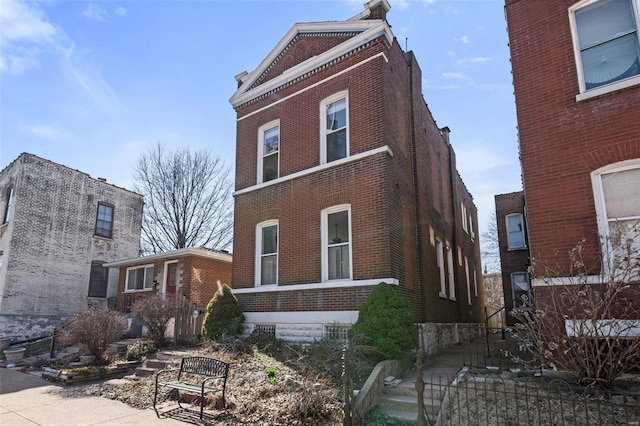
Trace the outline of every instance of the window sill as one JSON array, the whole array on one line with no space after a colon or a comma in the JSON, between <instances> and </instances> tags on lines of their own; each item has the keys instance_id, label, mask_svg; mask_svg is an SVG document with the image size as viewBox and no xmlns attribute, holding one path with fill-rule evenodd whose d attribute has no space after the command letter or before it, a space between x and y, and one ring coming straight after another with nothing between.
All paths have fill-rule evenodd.
<instances>
[{"instance_id":1,"label":"window sill","mask_svg":"<svg viewBox=\"0 0 640 426\"><path fill-rule=\"evenodd\" d=\"M445 293L439 292L439 297L445 299L447 299L447 295Z\"/></svg>"},{"instance_id":2,"label":"window sill","mask_svg":"<svg viewBox=\"0 0 640 426\"><path fill-rule=\"evenodd\" d=\"M152 289L142 289L140 290L125 290L124 293L139 293L150 292L154 290Z\"/></svg>"},{"instance_id":3,"label":"window sill","mask_svg":"<svg viewBox=\"0 0 640 426\"><path fill-rule=\"evenodd\" d=\"M516 247L510 248L512 247L507 248L507 251L518 251L527 250L527 247L525 246L521 247Z\"/></svg>"},{"instance_id":4,"label":"window sill","mask_svg":"<svg viewBox=\"0 0 640 426\"><path fill-rule=\"evenodd\" d=\"M96 234L95 233L93 237L101 240L109 241L113 241L113 237L108 237Z\"/></svg>"},{"instance_id":5,"label":"window sill","mask_svg":"<svg viewBox=\"0 0 640 426\"><path fill-rule=\"evenodd\" d=\"M457 301L456 297L454 296L455 297L451 297L448 299L454 302Z\"/></svg>"},{"instance_id":6,"label":"window sill","mask_svg":"<svg viewBox=\"0 0 640 426\"><path fill-rule=\"evenodd\" d=\"M586 100L616 91L638 85L640 85L640 75L637 75L614 83L592 89L576 95L576 101L578 102Z\"/></svg>"},{"instance_id":7,"label":"window sill","mask_svg":"<svg viewBox=\"0 0 640 426\"><path fill-rule=\"evenodd\" d=\"M377 278L379 279L356 280L335 280L317 283L301 284L273 285L268 285L255 287L239 288L233 288L232 291L235 294L241 294L267 292L298 291L305 290L321 290L335 288L347 288L365 286L374 286L383 281L390 285L399 285L399 280L394 278Z\"/></svg>"}]
</instances>

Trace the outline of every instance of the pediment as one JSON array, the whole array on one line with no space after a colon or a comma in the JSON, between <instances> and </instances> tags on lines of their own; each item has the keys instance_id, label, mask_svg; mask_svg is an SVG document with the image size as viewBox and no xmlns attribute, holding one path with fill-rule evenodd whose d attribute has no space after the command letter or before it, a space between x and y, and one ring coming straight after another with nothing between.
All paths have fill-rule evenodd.
<instances>
[{"instance_id":1,"label":"pediment","mask_svg":"<svg viewBox=\"0 0 640 426\"><path fill-rule=\"evenodd\" d=\"M231 98L230 102L234 108L268 92L359 47L384 34L391 44L394 36L385 20L361 20L359 21L346 21L307 23L296 23L253 72L240 74L236 77L240 84L238 89Z\"/></svg>"}]
</instances>

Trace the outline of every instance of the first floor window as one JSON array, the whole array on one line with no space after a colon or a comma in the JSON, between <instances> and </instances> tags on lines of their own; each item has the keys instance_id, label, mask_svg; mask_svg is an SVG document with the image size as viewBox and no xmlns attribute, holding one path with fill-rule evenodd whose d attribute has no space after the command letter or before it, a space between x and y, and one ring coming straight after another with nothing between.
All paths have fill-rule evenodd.
<instances>
[{"instance_id":1,"label":"first floor window","mask_svg":"<svg viewBox=\"0 0 640 426\"><path fill-rule=\"evenodd\" d=\"M257 225L256 240L257 253L256 262L256 285L268 285L277 284L278 272L278 220L270 220Z\"/></svg>"},{"instance_id":2,"label":"first floor window","mask_svg":"<svg viewBox=\"0 0 640 426\"><path fill-rule=\"evenodd\" d=\"M330 208L323 211L322 225L323 231L322 239L323 245L323 276L324 280L351 279L351 241L350 206L344 205Z\"/></svg>"},{"instance_id":3,"label":"first floor window","mask_svg":"<svg viewBox=\"0 0 640 426\"><path fill-rule=\"evenodd\" d=\"M88 297L98 297L103 298L107 297L108 273L108 268L102 267L105 262L101 261L91 261L90 276Z\"/></svg>"},{"instance_id":4,"label":"first floor window","mask_svg":"<svg viewBox=\"0 0 640 426\"><path fill-rule=\"evenodd\" d=\"M439 296L446 298L446 286L445 277L444 254L444 247L442 241L438 237L436 240L436 248L437 264L439 272L440 286L440 291Z\"/></svg>"},{"instance_id":5,"label":"first floor window","mask_svg":"<svg viewBox=\"0 0 640 426\"><path fill-rule=\"evenodd\" d=\"M98 203L97 215L95 229L95 235L110 238L112 237L112 233L113 217L114 207L106 204Z\"/></svg>"},{"instance_id":6,"label":"first floor window","mask_svg":"<svg viewBox=\"0 0 640 426\"><path fill-rule=\"evenodd\" d=\"M596 204L598 208L600 231L603 239L602 243L605 260L610 272L616 274L617 278L634 281L640 279L637 265L640 260L640 159L636 159L606 167L593 176Z\"/></svg>"},{"instance_id":7,"label":"first floor window","mask_svg":"<svg viewBox=\"0 0 640 426\"><path fill-rule=\"evenodd\" d=\"M126 285L126 291L149 290L153 288L153 279L154 269L153 265L144 265L146 266L134 267L127 269Z\"/></svg>"},{"instance_id":8,"label":"first floor window","mask_svg":"<svg viewBox=\"0 0 640 426\"><path fill-rule=\"evenodd\" d=\"M588 90L638 75L640 74L640 53L639 49L637 11L633 9L639 5L635 0L594 0L584 3L572 11L571 18L579 72L581 71L581 91Z\"/></svg>"},{"instance_id":9,"label":"first floor window","mask_svg":"<svg viewBox=\"0 0 640 426\"><path fill-rule=\"evenodd\" d=\"M513 298L513 308L521 308L526 306L530 303L531 299L531 290L528 275L526 272L520 272L511 274L511 279Z\"/></svg>"},{"instance_id":10,"label":"first floor window","mask_svg":"<svg viewBox=\"0 0 640 426\"><path fill-rule=\"evenodd\" d=\"M343 325L332 324L330 325L324 325L324 333L325 339L333 341L346 342L348 341L348 332L351 326Z\"/></svg>"}]
</instances>

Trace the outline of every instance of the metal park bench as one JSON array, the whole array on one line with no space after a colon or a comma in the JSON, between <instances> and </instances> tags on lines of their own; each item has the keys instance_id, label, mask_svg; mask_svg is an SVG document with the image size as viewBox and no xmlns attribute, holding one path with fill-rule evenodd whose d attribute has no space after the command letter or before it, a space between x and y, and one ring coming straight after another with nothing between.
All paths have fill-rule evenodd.
<instances>
[{"instance_id":1,"label":"metal park bench","mask_svg":"<svg viewBox=\"0 0 640 426\"><path fill-rule=\"evenodd\" d=\"M200 419L202 420L206 393L222 392L222 405L226 408L225 397L225 390L229 367L229 363L211 358L203 357L186 357L181 360L181 365L179 369L167 369L157 372L155 376L155 389L153 407L158 417L161 417L156 407L156 403L159 391L163 389L175 389L178 393L177 397L179 407L183 408L180 402L180 391L199 395L200 399ZM175 371L178 372L176 380L170 380L175 377Z\"/></svg>"}]
</instances>

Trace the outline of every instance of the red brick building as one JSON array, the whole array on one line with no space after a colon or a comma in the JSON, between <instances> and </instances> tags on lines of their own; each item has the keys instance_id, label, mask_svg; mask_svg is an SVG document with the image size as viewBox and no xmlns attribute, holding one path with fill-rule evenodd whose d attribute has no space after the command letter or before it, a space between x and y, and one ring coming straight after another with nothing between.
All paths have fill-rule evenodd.
<instances>
[{"instance_id":1,"label":"red brick building","mask_svg":"<svg viewBox=\"0 0 640 426\"><path fill-rule=\"evenodd\" d=\"M214 295L218 288L217 281L230 286L231 280L232 256L226 253L202 248L186 248L168 252L117 261L105 264L104 267L119 269L117 301L118 310L122 312L129 312L132 304L137 300L155 293L174 295L181 293L201 310L205 308Z\"/></svg>"},{"instance_id":2,"label":"red brick building","mask_svg":"<svg viewBox=\"0 0 640 426\"><path fill-rule=\"evenodd\" d=\"M557 264L553 284L570 283L572 264L566 254L582 240L584 262L590 282L597 283L610 272L613 257L610 242L618 237L621 230L629 236L632 246L639 247L640 191L640 54L639 46L640 6L639 0L583 0L543 1L505 0L512 63L528 229L527 242L534 269L533 287L537 298L549 289L545 268Z\"/></svg>"},{"instance_id":3,"label":"red brick building","mask_svg":"<svg viewBox=\"0 0 640 426\"><path fill-rule=\"evenodd\" d=\"M525 203L523 191L513 193L496 195L495 199L497 228L502 280L502 287L504 294L504 305L507 325L515 325L515 319L510 312L523 306L525 298L529 299L532 295L529 271L530 261L528 249L525 216Z\"/></svg>"},{"instance_id":4,"label":"red brick building","mask_svg":"<svg viewBox=\"0 0 640 426\"><path fill-rule=\"evenodd\" d=\"M385 18L391 5L385 0L374 0L365 5L364 12L346 21L296 23L253 72L236 75L238 89L229 101L237 113L237 140L233 280L233 289L245 312L248 329L263 325L283 339L310 340L349 326L357 319L357 312L375 285L383 281L398 287L400 293L410 301L416 321L440 323L481 322L482 292L476 208L456 169L456 163L447 128L439 129L421 95L421 71L412 53L401 50Z\"/></svg>"}]
</instances>

